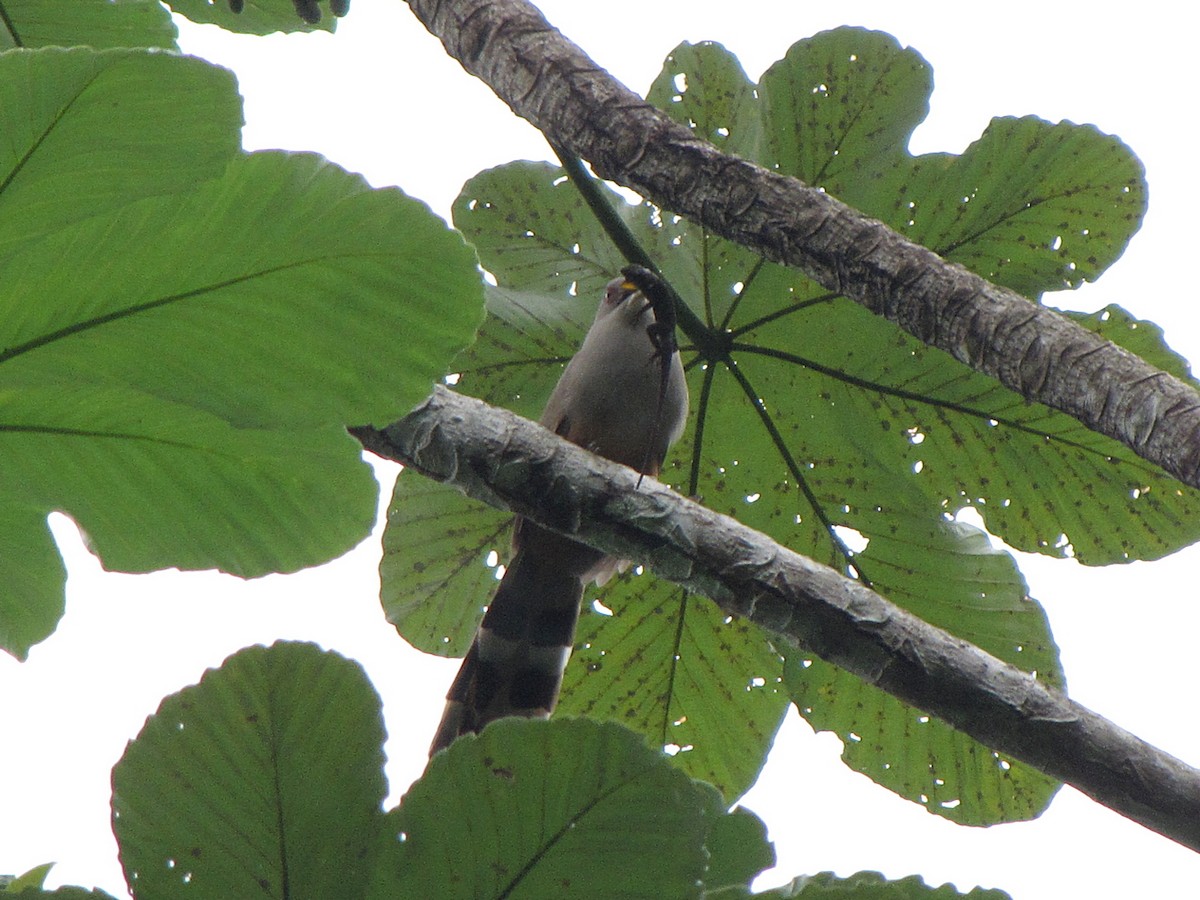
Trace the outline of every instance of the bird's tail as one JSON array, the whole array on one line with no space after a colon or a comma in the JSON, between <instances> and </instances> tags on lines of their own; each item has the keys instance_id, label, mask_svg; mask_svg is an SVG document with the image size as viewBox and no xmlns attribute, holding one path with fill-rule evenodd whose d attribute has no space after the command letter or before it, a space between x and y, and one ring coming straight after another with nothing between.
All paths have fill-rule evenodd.
<instances>
[{"instance_id":1,"label":"bird's tail","mask_svg":"<svg viewBox=\"0 0 1200 900\"><path fill-rule=\"evenodd\" d=\"M573 641L585 580L576 566L564 565L563 557L526 548L518 551L504 575L447 695L447 704L430 750L430 755L448 746L458 735L477 732L493 720L506 716L547 718L554 708Z\"/></svg>"}]
</instances>

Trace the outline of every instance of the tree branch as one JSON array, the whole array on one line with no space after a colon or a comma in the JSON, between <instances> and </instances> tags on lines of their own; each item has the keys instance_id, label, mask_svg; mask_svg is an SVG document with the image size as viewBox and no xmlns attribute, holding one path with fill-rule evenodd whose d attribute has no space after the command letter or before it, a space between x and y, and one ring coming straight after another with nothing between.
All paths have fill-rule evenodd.
<instances>
[{"instance_id":1,"label":"tree branch","mask_svg":"<svg viewBox=\"0 0 1200 900\"><path fill-rule=\"evenodd\" d=\"M409 7L467 71L483 80L518 114L544 132L550 141L591 162L595 172L772 260L801 269L825 287L848 296L922 340L1031 399L1071 415L1090 428L1115 439L1185 483L1200 488L1200 395L1190 386L1046 308L992 284L860 214L825 193L714 148L625 88L558 32L526 0L409 0Z\"/></svg>"},{"instance_id":2,"label":"tree branch","mask_svg":"<svg viewBox=\"0 0 1200 900\"><path fill-rule=\"evenodd\" d=\"M908 703L938 717L992 749L1003 752L1073 786L1104 805L1165 836L1200 852L1200 772L1036 681L1034 677L926 623L840 573L793 552L732 519L686 499L649 478L637 489L638 473L594 455L509 412L439 387L429 399L405 418L383 429L351 429L368 450L451 484L475 498L523 516L620 557L641 560L659 575L713 599L726 613L749 619L794 646L810 651Z\"/></svg>"}]
</instances>

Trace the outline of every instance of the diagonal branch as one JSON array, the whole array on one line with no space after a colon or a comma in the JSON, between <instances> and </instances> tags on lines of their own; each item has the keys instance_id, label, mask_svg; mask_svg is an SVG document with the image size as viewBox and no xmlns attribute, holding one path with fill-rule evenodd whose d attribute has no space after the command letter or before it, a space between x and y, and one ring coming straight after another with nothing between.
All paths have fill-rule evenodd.
<instances>
[{"instance_id":1,"label":"diagonal branch","mask_svg":"<svg viewBox=\"0 0 1200 900\"><path fill-rule=\"evenodd\" d=\"M418 409L385 429L356 428L352 431L368 450L455 486L472 497L519 514L620 557L643 560L659 575L713 599L726 613L749 619L792 645L805 648L904 701L937 716L992 749L1003 752L1073 786L1104 805L1165 836L1200 852L1200 772L1036 681L1034 677L914 617L862 585L781 546L768 537L682 497L649 478L636 490L637 472L598 457L509 412L439 387Z\"/></svg>"},{"instance_id":2,"label":"diagonal branch","mask_svg":"<svg viewBox=\"0 0 1200 900\"><path fill-rule=\"evenodd\" d=\"M799 268L830 290L843 293L922 340L1029 398L1071 415L1090 428L1115 439L1189 485L1200 488L1200 395L1189 385L1051 311L952 264L820 191L717 150L625 88L558 32L525 0L409 0L409 7L465 69L483 80L518 114L544 132L551 142L591 162L596 172L775 261Z\"/></svg>"}]
</instances>

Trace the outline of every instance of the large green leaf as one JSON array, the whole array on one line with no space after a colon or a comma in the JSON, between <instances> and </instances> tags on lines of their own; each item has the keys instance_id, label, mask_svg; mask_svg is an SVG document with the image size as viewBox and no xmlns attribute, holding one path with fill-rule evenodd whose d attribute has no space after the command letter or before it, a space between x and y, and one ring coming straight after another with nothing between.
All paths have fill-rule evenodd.
<instances>
[{"instance_id":1,"label":"large green leaf","mask_svg":"<svg viewBox=\"0 0 1200 900\"><path fill-rule=\"evenodd\" d=\"M138 896L214 898L257 897L326 898L363 896L377 845L385 786L382 770L384 733L379 699L358 665L309 644L279 643L269 648L253 646L230 657L219 669L206 672L199 683L165 699L113 769L113 824L126 877Z\"/></svg>"},{"instance_id":2,"label":"large green leaf","mask_svg":"<svg viewBox=\"0 0 1200 900\"><path fill-rule=\"evenodd\" d=\"M28 382L6 379L0 369L0 447L6 463L0 471L0 491L14 510L29 510L30 522L14 516L12 528L39 521L39 528L4 535L38 555L4 559L4 600L25 607L23 615L33 618L40 612L16 590L52 573L42 570L54 551L44 521L49 510L66 510L81 524L92 548L111 569L143 572L173 565L188 569L219 567L247 577L278 570L290 572L350 547L370 530L375 486L370 468L359 459L355 443L340 427L315 425L311 428L277 429L238 428L207 412L130 389L67 379ZM29 576L12 583L9 566Z\"/></svg>"},{"instance_id":3,"label":"large green leaf","mask_svg":"<svg viewBox=\"0 0 1200 900\"><path fill-rule=\"evenodd\" d=\"M760 161L815 186L826 187L853 204L849 191L858 186L863 196L880 199L870 185L908 159L905 147L912 132L927 114L933 85L933 71L919 53L899 45L891 36L855 28L840 28L797 42L765 72L756 88L760 103L752 115L760 119L767 141ZM659 106L674 77L670 63L652 87L652 97ZM712 47L705 54L725 55L724 48Z\"/></svg>"},{"instance_id":4,"label":"large green leaf","mask_svg":"<svg viewBox=\"0 0 1200 900\"><path fill-rule=\"evenodd\" d=\"M108 216L81 222L0 263L5 328L0 379L77 379L82 383L119 384L212 413L239 427L298 427L389 422L423 398L458 349L470 339L479 316L480 291L470 249L424 206L393 189L376 190L316 155L267 152L236 159L224 176L185 194L133 203Z\"/></svg>"},{"instance_id":5,"label":"large green leaf","mask_svg":"<svg viewBox=\"0 0 1200 900\"><path fill-rule=\"evenodd\" d=\"M54 898L54 900L116 900L112 895L99 889L89 890L81 887L71 886L65 886L52 890L37 888L27 888L15 891L7 892L0 888L0 892L7 898L27 900L38 900L38 898Z\"/></svg>"},{"instance_id":6,"label":"large green leaf","mask_svg":"<svg viewBox=\"0 0 1200 900\"><path fill-rule=\"evenodd\" d=\"M238 151L242 112L233 73L193 58L134 50L47 49L11 51L0 56L0 128L6 137L0 148L0 252L96 215L109 214L137 199L193 189L198 183L219 175Z\"/></svg>"},{"instance_id":7,"label":"large green leaf","mask_svg":"<svg viewBox=\"0 0 1200 900\"><path fill-rule=\"evenodd\" d=\"M249 34L264 35L276 32L307 32L319 30L330 32L336 30L337 18L329 14L328 4L322 2L321 19L318 23L310 24L299 17L292 0L245 0L242 11L238 13L231 12L228 0L167 0L167 5L180 14L197 23L218 25L231 32Z\"/></svg>"},{"instance_id":8,"label":"large green leaf","mask_svg":"<svg viewBox=\"0 0 1200 900\"><path fill-rule=\"evenodd\" d=\"M707 863L705 843L714 822L725 815L715 793L675 770L627 729L580 720L548 722L511 719L493 723L479 735L465 737L432 759L429 768L386 819L383 849L370 898L419 897L435 900L468 897L559 898L698 898Z\"/></svg>"},{"instance_id":9,"label":"large green leaf","mask_svg":"<svg viewBox=\"0 0 1200 900\"><path fill-rule=\"evenodd\" d=\"M1002 890L977 887L964 894L953 885L947 884L936 887L928 886L919 875L890 881L878 872L861 872L842 878L828 871L816 875L799 877L786 886L752 895L763 900L956 900L961 897L970 900L1010 900L1010 895Z\"/></svg>"},{"instance_id":10,"label":"large green leaf","mask_svg":"<svg viewBox=\"0 0 1200 900\"><path fill-rule=\"evenodd\" d=\"M962 824L978 825L1032 818L1044 810L1059 784L1032 768L993 752L938 720L808 653L788 652L784 680L800 712L815 729L835 732L842 741L845 764L931 811ZM984 533L961 523L931 522L894 514L887 525L865 534L870 543L854 557L854 568L870 576L876 588L913 613L1038 676L1040 680L1057 689L1064 686L1057 652L1042 608L1030 598L1010 556L991 547Z\"/></svg>"},{"instance_id":11,"label":"large green leaf","mask_svg":"<svg viewBox=\"0 0 1200 900\"><path fill-rule=\"evenodd\" d=\"M758 87L767 142L762 162L828 191L941 254L998 283L1032 296L1093 280L1122 253L1146 209L1146 187L1141 164L1124 144L1092 127L1049 123L1034 118L994 120L981 138L959 156L937 153L914 157L906 151L909 136L927 113L933 71L920 55L886 35L844 27L797 43L762 76ZM654 86L660 93L670 89L663 77Z\"/></svg>"},{"instance_id":12,"label":"large green leaf","mask_svg":"<svg viewBox=\"0 0 1200 900\"><path fill-rule=\"evenodd\" d=\"M707 843L709 853L708 868L705 875L706 896L726 896L715 892L747 888L756 876L777 863L773 844L767 838L766 825L758 816L743 807L739 807L714 822Z\"/></svg>"},{"instance_id":13,"label":"large green leaf","mask_svg":"<svg viewBox=\"0 0 1200 900\"><path fill-rule=\"evenodd\" d=\"M690 595L677 586L642 575L627 575L603 594L603 603L585 608L577 635L575 652L564 679L560 712L616 721L645 735L654 745L670 749L682 770L717 787L727 798L737 797L749 789L758 775L789 700L781 689L781 658L756 626L729 618L705 598Z\"/></svg>"},{"instance_id":14,"label":"large green leaf","mask_svg":"<svg viewBox=\"0 0 1200 900\"><path fill-rule=\"evenodd\" d=\"M58 0L5 0L3 22L0 26L0 50L49 46L87 46L95 49L145 47L178 49L175 40L177 31L166 9L156 0L72 0L68 4Z\"/></svg>"},{"instance_id":15,"label":"large green leaf","mask_svg":"<svg viewBox=\"0 0 1200 900\"><path fill-rule=\"evenodd\" d=\"M752 159L758 158L762 150L763 129L754 86L750 83L738 61L718 44L707 42L699 45L681 44L665 59L663 75L655 83L652 101L661 108L669 109L676 119L687 122L699 135L725 152Z\"/></svg>"},{"instance_id":16,"label":"large green leaf","mask_svg":"<svg viewBox=\"0 0 1200 900\"><path fill-rule=\"evenodd\" d=\"M138 896L265 897L605 897L699 897L703 888L743 888L775 859L760 819L741 809L727 814L716 792L684 775L627 729L581 720L503 720L439 753L392 813L381 815L383 735L379 701L358 666L312 645L285 642L240 651L193 685L165 699L113 769L113 822L127 879ZM595 861L610 855L621 865L597 866Z\"/></svg>"},{"instance_id":17,"label":"large green leaf","mask_svg":"<svg viewBox=\"0 0 1200 900\"><path fill-rule=\"evenodd\" d=\"M991 530L1021 548L1096 564L1161 556L1200 537L1200 496L1074 420L1028 401L813 282L651 205L632 206L614 197L616 209L690 304L694 347L726 346L727 354L704 358L684 340L693 405L693 427L669 457L663 479L805 554L860 578L936 624L1057 685L1063 680L1046 621L1009 556L991 548L985 535L947 522L959 508L976 507ZM1140 164L1121 143L1086 126L999 119L961 156L908 154L907 139L926 112L933 77L925 61L884 34L842 28L799 43L754 86L724 49L712 44L678 47L648 94L650 100L715 142L829 190L970 268L1034 295L1093 279L1119 256L1145 210ZM455 219L498 282L480 338L455 364L463 390L534 417L591 319L601 287L622 262L556 166L517 163L473 177L455 205ZM766 691L744 691L750 674L773 684L766 636L729 624L736 641L694 639L720 633L693 602L626 582L626 594L603 600L617 615L585 617L562 704L634 724L657 742L695 748L675 758L733 793L756 768L743 754L764 754L771 739ZM974 823L1033 816L1050 800L1054 783L935 723L915 725L921 714L800 653L788 659L787 688L818 727L832 728L849 741L848 762L940 814ZM431 635L459 631L481 609L480 583L439 579L438 614L421 625ZM1157 334L1110 314L1089 324L1153 359L1173 359ZM769 730L753 740L728 734L719 723L745 721ZM685 695L674 673L691 671L708 686ZM682 717L693 730L683 742L672 737ZM902 764L915 733L923 744Z\"/></svg>"},{"instance_id":18,"label":"large green leaf","mask_svg":"<svg viewBox=\"0 0 1200 900\"><path fill-rule=\"evenodd\" d=\"M915 159L908 177L908 201L870 210L907 235L992 281L1034 298L1043 291L1073 288L1095 279L1122 254L1146 209L1146 186L1142 164L1118 138L1100 133L1096 128L1064 122L1054 125L1029 117L994 119L980 139L958 157L933 154Z\"/></svg>"},{"instance_id":19,"label":"large green leaf","mask_svg":"<svg viewBox=\"0 0 1200 900\"><path fill-rule=\"evenodd\" d=\"M106 566L127 571L214 567L246 576L297 569L336 557L367 535L374 517L375 481L344 425L390 422L420 400L475 329L480 292L471 251L425 207L394 190L378 191L316 156L267 153L234 159L223 176L184 193L141 199L101 216L72 222L0 259L0 450L6 461L0 484L10 510L5 541L24 552L5 555L0 639L17 656L51 631L61 611L61 566L47 566L49 535L29 525L53 509L65 510L79 522Z\"/></svg>"},{"instance_id":20,"label":"large green leaf","mask_svg":"<svg viewBox=\"0 0 1200 900\"><path fill-rule=\"evenodd\" d=\"M396 479L383 540L383 553L380 564L381 598L387 618L415 648L441 656L465 656L496 585L496 566L501 556L507 556L511 517L409 471ZM461 603L460 591L475 599L474 603Z\"/></svg>"}]
</instances>

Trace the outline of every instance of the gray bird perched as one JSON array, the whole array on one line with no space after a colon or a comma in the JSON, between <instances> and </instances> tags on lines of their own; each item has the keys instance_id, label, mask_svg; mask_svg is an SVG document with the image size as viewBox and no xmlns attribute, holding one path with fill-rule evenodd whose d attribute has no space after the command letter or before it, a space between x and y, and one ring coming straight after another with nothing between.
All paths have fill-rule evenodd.
<instances>
[{"instance_id":1,"label":"gray bird perched","mask_svg":"<svg viewBox=\"0 0 1200 900\"><path fill-rule=\"evenodd\" d=\"M478 731L491 721L505 716L548 717L553 710L573 643L584 586L594 580L601 584L614 574L621 561L518 517L513 527L513 555L447 696L446 707L429 754L446 747L459 735ZM653 306L630 277L619 277L608 283L594 320L580 348L564 370L540 419L541 425L599 455L657 476L668 449L685 429L689 398L679 355L672 340L670 367L661 364Z\"/></svg>"}]
</instances>

